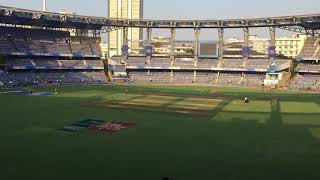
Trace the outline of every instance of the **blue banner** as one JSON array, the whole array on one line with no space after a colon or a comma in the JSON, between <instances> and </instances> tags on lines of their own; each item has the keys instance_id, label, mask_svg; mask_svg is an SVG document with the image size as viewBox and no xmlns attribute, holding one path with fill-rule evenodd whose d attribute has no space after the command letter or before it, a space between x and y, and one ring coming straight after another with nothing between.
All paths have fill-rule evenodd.
<instances>
[{"instance_id":1,"label":"blue banner","mask_svg":"<svg viewBox=\"0 0 320 180\"><path fill-rule=\"evenodd\" d=\"M122 48L122 55L124 56L128 56L129 50L129 49L128 45L123 45Z\"/></svg>"},{"instance_id":2,"label":"blue banner","mask_svg":"<svg viewBox=\"0 0 320 180\"><path fill-rule=\"evenodd\" d=\"M268 48L268 52L269 58L273 58L276 57L277 53L276 52L276 47L271 46Z\"/></svg>"},{"instance_id":3,"label":"blue banner","mask_svg":"<svg viewBox=\"0 0 320 180\"><path fill-rule=\"evenodd\" d=\"M250 47L243 47L243 53L242 54L243 58L249 58L250 56Z\"/></svg>"},{"instance_id":4,"label":"blue banner","mask_svg":"<svg viewBox=\"0 0 320 180\"><path fill-rule=\"evenodd\" d=\"M146 46L145 48L145 52L146 56L152 56L153 52L153 47L151 46Z\"/></svg>"}]
</instances>

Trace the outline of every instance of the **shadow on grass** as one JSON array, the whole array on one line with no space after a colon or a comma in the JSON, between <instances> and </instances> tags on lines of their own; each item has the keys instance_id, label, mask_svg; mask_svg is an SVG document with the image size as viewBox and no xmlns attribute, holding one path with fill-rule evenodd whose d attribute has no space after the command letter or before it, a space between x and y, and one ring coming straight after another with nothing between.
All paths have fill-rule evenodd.
<instances>
[{"instance_id":1,"label":"shadow on grass","mask_svg":"<svg viewBox=\"0 0 320 180\"><path fill-rule=\"evenodd\" d=\"M271 111L270 116L270 120L269 118L266 122L267 125L274 126L279 126L283 125L282 119L281 108L280 100L275 98L272 98L270 101Z\"/></svg>"},{"instance_id":2,"label":"shadow on grass","mask_svg":"<svg viewBox=\"0 0 320 180\"><path fill-rule=\"evenodd\" d=\"M220 101L217 105L210 113L210 117L213 119L221 112L222 112L225 107L231 102L233 101L231 99L228 99Z\"/></svg>"}]
</instances>

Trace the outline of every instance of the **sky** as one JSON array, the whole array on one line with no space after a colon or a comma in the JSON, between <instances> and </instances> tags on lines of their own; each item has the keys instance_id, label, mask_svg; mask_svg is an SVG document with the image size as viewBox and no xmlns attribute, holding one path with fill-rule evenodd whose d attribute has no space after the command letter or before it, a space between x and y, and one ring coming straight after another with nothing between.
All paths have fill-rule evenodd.
<instances>
[{"instance_id":1,"label":"sky","mask_svg":"<svg viewBox=\"0 0 320 180\"><path fill-rule=\"evenodd\" d=\"M269 16L276 16L302 14L320 13L320 0L240 0L144 0L144 19L213 19L236 18L262 17ZM48 11L57 12L64 10L75 12L82 15L103 16L107 17L107 0L47 0L48 4ZM28 9L41 10L42 6L42 0L0 0L0 5L11 6ZM203 30L201 34L201 39L217 39L217 34L216 30ZM193 35L192 30L179 30L177 34L177 39L192 39ZM242 32L241 28L236 30L226 30L226 37L232 37L234 36L242 38ZM260 28L258 29L252 29L250 34L256 34L262 37L267 37L269 32L265 29ZM154 32L154 36L159 35L168 35L169 31L160 30ZM279 30L276 36L288 36L293 34Z\"/></svg>"}]
</instances>

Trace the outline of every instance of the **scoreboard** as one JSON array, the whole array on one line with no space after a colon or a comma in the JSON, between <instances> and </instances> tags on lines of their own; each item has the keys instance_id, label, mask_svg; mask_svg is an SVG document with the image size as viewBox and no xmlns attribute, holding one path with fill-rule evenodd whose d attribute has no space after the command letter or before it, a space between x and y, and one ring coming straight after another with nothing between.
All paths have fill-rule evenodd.
<instances>
[{"instance_id":1,"label":"scoreboard","mask_svg":"<svg viewBox=\"0 0 320 180\"><path fill-rule=\"evenodd\" d=\"M200 42L199 45L199 52L198 56L200 57L207 58L217 58L218 56L218 42L214 41L207 41L205 42Z\"/></svg>"}]
</instances>

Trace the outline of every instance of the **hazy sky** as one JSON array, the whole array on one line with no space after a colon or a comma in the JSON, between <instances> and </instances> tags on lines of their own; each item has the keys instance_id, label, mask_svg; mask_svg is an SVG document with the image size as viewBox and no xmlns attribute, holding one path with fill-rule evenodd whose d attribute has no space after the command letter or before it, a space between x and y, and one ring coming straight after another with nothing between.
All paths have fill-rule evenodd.
<instances>
[{"instance_id":1,"label":"hazy sky","mask_svg":"<svg viewBox=\"0 0 320 180\"><path fill-rule=\"evenodd\" d=\"M229 18L254 17L288 15L312 13L320 13L320 0L144 0L144 18L157 19L206 19ZM58 12L63 9L84 15L103 16L107 16L107 0L48 0L48 11ZM0 0L0 5L11 6L30 9L41 10L42 6L42 0ZM211 38L216 39L217 36L215 30L204 30L201 35L201 39L206 39ZM181 31L178 31L177 39L192 39L192 31ZM259 28L251 30L251 34L257 34L261 36L267 36L267 30ZM241 36L241 29L237 30L229 31L225 32L227 37L234 36ZM161 33L167 35L168 32L164 31L158 31L154 33L157 35ZM282 31L278 31L278 36L287 35L287 33Z\"/></svg>"}]
</instances>

